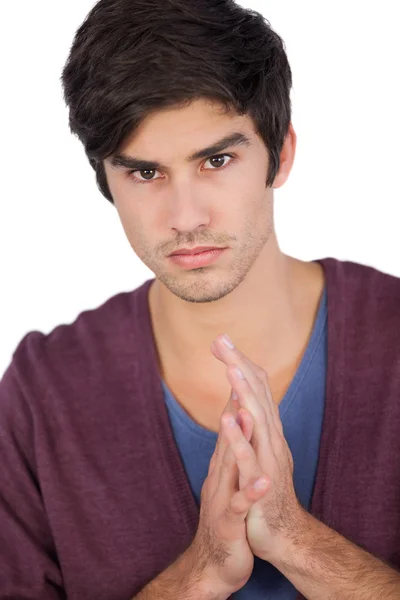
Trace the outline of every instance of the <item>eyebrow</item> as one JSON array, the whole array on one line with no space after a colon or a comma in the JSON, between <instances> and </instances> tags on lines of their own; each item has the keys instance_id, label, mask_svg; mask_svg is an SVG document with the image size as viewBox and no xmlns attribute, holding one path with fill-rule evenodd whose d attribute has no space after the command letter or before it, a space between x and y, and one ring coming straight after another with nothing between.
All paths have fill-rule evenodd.
<instances>
[{"instance_id":1,"label":"eyebrow","mask_svg":"<svg viewBox=\"0 0 400 600\"><path fill-rule=\"evenodd\" d=\"M248 136L241 132L233 132L214 143L210 146L194 152L194 153L187 158L187 162L192 162L203 158L207 158L216 154L226 149L237 146L251 147L253 145ZM146 170L151 170L155 169L168 170L168 167L162 165L160 162L147 160L132 156L127 155L123 153L118 153L111 158L110 162L113 167L117 169Z\"/></svg>"}]
</instances>

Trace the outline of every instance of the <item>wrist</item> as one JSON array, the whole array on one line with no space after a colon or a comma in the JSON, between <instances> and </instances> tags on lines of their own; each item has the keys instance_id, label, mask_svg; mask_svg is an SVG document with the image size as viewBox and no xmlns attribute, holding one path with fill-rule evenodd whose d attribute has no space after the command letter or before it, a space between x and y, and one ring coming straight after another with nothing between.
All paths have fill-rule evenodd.
<instances>
[{"instance_id":1,"label":"wrist","mask_svg":"<svg viewBox=\"0 0 400 600\"><path fill-rule=\"evenodd\" d=\"M200 600L226 600L232 595L233 591L224 586L222 581L215 576L210 567L201 561L193 546L188 548L186 552L181 556L186 568L186 579L191 592L193 593L193 598Z\"/></svg>"},{"instance_id":2,"label":"wrist","mask_svg":"<svg viewBox=\"0 0 400 600\"><path fill-rule=\"evenodd\" d=\"M262 559L267 561L274 565L280 571L284 566L290 565L293 561L294 557L304 550L310 542L315 526L314 524L319 522L301 506L293 522L291 529L278 537L274 547L273 553L267 557L262 557Z\"/></svg>"},{"instance_id":3,"label":"wrist","mask_svg":"<svg viewBox=\"0 0 400 600\"><path fill-rule=\"evenodd\" d=\"M226 600L230 597L233 592L226 589L226 587L222 587L221 582L217 583L205 570L198 585L199 593L196 597L202 600Z\"/></svg>"}]
</instances>

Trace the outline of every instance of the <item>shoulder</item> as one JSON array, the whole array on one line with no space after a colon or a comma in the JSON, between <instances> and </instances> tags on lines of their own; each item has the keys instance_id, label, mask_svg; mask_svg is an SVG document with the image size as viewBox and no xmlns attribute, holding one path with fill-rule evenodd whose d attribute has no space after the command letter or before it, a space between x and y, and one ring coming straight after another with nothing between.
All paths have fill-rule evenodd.
<instances>
[{"instance_id":1,"label":"shoulder","mask_svg":"<svg viewBox=\"0 0 400 600\"><path fill-rule=\"evenodd\" d=\"M98 307L83 311L70 324L60 324L46 334L40 331L30 331L21 339L12 355L11 363L3 376L8 385L13 385L29 404L37 408L65 401L82 400L83 395L96 396L109 379L123 374L124 367L135 359L134 354L141 336L140 326L140 312L137 308L138 300L147 283L133 291L120 293L110 298Z\"/></svg>"},{"instance_id":2,"label":"shoulder","mask_svg":"<svg viewBox=\"0 0 400 600\"><path fill-rule=\"evenodd\" d=\"M327 275L328 317L331 321L331 331L335 330L335 339L339 339L338 346L346 353L347 359L362 366L372 368L376 365L378 369L396 365L400 369L400 278L382 271L372 266L329 258L321 260Z\"/></svg>"},{"instance_id":3,"label":"shoulder","mask_svg":"<svg viewBox=\"0 0 400 600\"><path fill-rule=\"evenodd\" d=\"M106 342L111 342L120 334L122 322L126 323L129 318L131 293L122 293L110 298L98 307L82 311L71 323L58 325L46 334L40 331L30 331L21 339L12 356L12 361L15 365L17 370L29 376L35 375L39 380L44 369L52 368L54 372L59 369L66 371L84 362L91 360L98 349ZM113 339L109 339L111 334Z\"/></svg>"},{"instance_id":4,"label":"shoulder","mask_svg":"<svg viewBox=\"0 0 400 600\"><path fill-rule=\"evenodd\" d=\"M348 311L361 316L369 315L375 318L384 320L400 317L400 278L380 270L374 267L350 261L344 261L332 258L327 258L320 261L325 269L327 280L328 293L335 302L346 307Z\"/></svg>"}]
</instances>

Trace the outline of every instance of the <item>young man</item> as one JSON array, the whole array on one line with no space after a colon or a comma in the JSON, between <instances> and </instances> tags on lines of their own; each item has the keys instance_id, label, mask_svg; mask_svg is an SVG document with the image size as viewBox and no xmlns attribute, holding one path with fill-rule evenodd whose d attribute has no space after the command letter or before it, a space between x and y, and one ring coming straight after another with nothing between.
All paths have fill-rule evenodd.
<instances>
[{"instance_id":1,"label":"young man","mask_svg":"<svg viewBox=\"0 0 400 600\"><path fill-rule=\"evenodd\" d=\"M288 180L295 156L296 136L290 117L291 71L280 39L259 14L247 11L228 0L145 0L100 0L77 32L62 78L72 131L80 137L103 194L115 207L132 248L156 276L131 292L118 294L94 310L82 312L72 324L58 326L48 336L33 330L22 339L0 384L0 599L216 599L387 599L400 598L400 355L398 347L400 280L371 268L330 258L305 263L281 252L274 228L274 191Z\"/></svg>"}]
</instances>

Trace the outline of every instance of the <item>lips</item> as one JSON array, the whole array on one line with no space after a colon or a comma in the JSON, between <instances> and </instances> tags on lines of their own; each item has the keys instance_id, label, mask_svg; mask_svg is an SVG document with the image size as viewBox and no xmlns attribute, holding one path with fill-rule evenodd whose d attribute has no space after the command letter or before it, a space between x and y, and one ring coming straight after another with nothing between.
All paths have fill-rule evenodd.
<instances>
[{"instance_id":1,"label":"lips","mask_svg":"<svg viewBox=\"0 0 400 600\"><path fill-rule=\"evenodd\" d=\"M170 256L183 255L194 255L209 251L222 249L218 247L197 247L199 248L189 249L183 249L175 251L174 252L170 254Z\"/></svg>"},{"instance_id":2,"label":"lips","mask_svg":"<svg viewBox=\"0 0 400 600\"><path fill-rule=\"evenodd\" d=\"M228 251L228 248L217 248L206 251L204 250L199 252L193 253L194 249L188 254L177 254L169 256L169 260L177 266L185 270L193 270L194 272L198 269L208 266L217 262L220 256L224 253Z\"/></svg>"}]
</instances>

